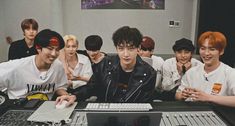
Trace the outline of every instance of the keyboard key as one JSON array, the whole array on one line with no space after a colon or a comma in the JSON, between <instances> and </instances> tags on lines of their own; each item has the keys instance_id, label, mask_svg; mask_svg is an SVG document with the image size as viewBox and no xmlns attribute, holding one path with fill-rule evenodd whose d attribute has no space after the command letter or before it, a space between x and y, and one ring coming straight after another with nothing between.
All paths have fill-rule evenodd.
<instances>
[{"instance_id":1,"label":"keyboard key","mask_svg":"<svg viewBox=\"0 0 235 126\"><path fill-rule=\"evenodd\" d=\"M86 110L103 111L148 111L152 109L152 106L148 103L88 103L88 104L85 109Z\"/></svg>"},{"instance_id":2,"label":"keyboard key","mask_svg":"<svg viewBox=\"0 0 235 126\"><path fill-rule=\"evenodd\" d=\"M26 121L29 116L33 113L33 111L21 110L9 110L0 117L0 126L25 126L27 125L27 121Z\"/></svg>"}]
</instances>

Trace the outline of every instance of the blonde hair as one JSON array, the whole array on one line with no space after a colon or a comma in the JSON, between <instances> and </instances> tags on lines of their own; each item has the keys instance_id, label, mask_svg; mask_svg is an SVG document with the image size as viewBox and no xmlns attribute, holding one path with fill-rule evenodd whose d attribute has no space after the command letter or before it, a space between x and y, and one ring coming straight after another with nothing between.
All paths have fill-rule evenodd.
<instances>
[{"instance_id":1,"label":"blonde hair","mask_svg":"<svg viewBox=\"0 0 235 126\"><path fill-rule=\"evenodd\" d=\"M78 44L78 42L76 36L72 35L65 35L63 38L66 45L68 41L71 40L75 42L76 42L77 46Z\"/></svg>"}]
</instances>

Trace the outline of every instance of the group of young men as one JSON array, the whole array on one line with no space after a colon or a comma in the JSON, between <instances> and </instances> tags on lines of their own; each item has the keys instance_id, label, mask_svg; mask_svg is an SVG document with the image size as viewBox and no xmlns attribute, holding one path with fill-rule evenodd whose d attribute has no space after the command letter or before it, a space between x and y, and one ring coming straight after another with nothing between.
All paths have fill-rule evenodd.
<instances>
[{"instance_id":1,"label":"group of young men","mask_svg":"<svg viewBox=\"0 0 235 126\"><path fill-rule=\"evenodd\" d=\"M153 48L149 49L141 41L146 40L152 41L147 37L143 37L140 31L136 28L125 26L118 29L113 33L112 39L118 55L108 56L104 56L96 62L92 57L88 57L95 62L95 68L93 68L93 73L86 85L81 86L78 92L71 94L67 93L67 78L62 63L57 59L61 49L63 49L65 44L64 39L57 32L47 29L41 31L37 34L38 26L31 19L25 26L22 22L22 27L25 37L24 41L17 42L29 48L34 47L36 51L34 55L30 56L26 55L22 55L21 59L10 60L0 64L0 89L7 88L7 94L10 99L16 99L24 97L31 98L37 98L45 100L51 100L53 94L57 94L56 104L60 104L64 100L68 101L67 105L73 104L76 101L84 100L92 96L97 96L97 102L151 102L154 96L156 81L160 83L158 76L162 76L163 80L161 84L158 84L158 87L171 92L176 100L197 101L210 102L222 105L235 107L235 70L227 65L221 62L219 58L224 52L227 42L225 37L222 33L209 31L202 34L198 39L199 51L203 64L192 58L194 47L191 41L186 39L177 40L173 48L176 57L163 62L161 67L155 69L150 65L142 60L140 56L144 54L144 51L150 51L149 57L153 57ZM35 35L37 36L33 39L33 44L28 40ZM10 48L9 59L11 59L13 52ZM27 50L23 53L29 54L31 50ZM87 53L89 55L89 49Z\"/></svg>"}]
</instances>

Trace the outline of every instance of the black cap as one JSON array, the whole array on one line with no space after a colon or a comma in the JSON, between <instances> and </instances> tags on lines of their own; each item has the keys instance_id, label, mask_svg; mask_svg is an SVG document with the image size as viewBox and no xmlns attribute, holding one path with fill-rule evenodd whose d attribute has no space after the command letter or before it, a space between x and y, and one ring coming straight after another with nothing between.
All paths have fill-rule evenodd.
<instances>
[{"instance_id":1,"label":"black cap","mask_svg":"<svg viewBox=\"0 0 235 126\"><path fill-rule=\"evenodd\" d=\"M51 44L55 44L59 45L60 49L64 48L64 41L61 35L58 33L49 29L45 29L41 31L36 35L34 42L35 46L38 47L46 47L50 45Z\"/></svg>"},{"instance_id":2,"label":"black cap","mask_svg":"<svg viewBox=\"0 0 235 126\"><path fill-rule=\"evenodd\" d=\"M185 49L186 50L193 52L195 48L193 44L192 45L192 41L185 38L183 38L174 42L176 43L173 45L173 48L174 52L177 51Z\"/></svg>"}]
</instances>

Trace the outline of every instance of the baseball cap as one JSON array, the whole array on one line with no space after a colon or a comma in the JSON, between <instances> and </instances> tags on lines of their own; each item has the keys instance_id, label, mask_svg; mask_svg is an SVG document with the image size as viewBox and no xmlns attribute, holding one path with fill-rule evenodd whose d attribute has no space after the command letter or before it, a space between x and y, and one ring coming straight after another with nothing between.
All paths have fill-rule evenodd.
<instances>
[{"instance_id":1,"label":"baseball cap","mask_svg":"<svg viewBox=\"0 0 235 126\"><path fill-rule=\"evenodd\" d=\"M37 47L40 47L55 46L59 46L60 49L64 48L64 41L61 35L58 33L49 29L45 29L41 31L36 35L34 42L34 43L37 49Z\"/></svg>"},{"instance_id":2,"label":"baseball cap","mask_svg":"<svg viewBox=\"0 0 235 126\"><path fill-rule=\"evenodd\" d=\"M174 42L176 43L173 45L173 50L176 51L183 50L183 49L193 52L195 48L194 45L193 45L191 40L184 38L181 39Z\"/></svg>"}]
</instances>

